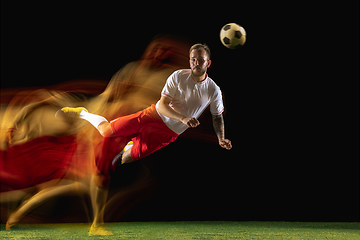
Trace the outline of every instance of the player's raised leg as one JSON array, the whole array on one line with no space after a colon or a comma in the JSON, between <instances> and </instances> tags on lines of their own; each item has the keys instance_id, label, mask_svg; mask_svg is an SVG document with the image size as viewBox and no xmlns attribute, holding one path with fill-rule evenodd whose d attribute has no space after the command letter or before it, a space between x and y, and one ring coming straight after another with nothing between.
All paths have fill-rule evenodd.
<instances>
[{"instance_id":1,"label":"player's raised leg","mask_svg":"<svg viewBox=\"0 0 360 240\"><path fill-rule=\"evenodd\" d=\"M89 113L87 109L82 107L73 108L69 107L65 107L56 112L56 116L59 116L60 114L64 114L71 117L83 119L87 121L93 125L99 132L102 136L107 137L114 135L110 125L110 124L107 120L107 119L102 116L90 113Z\"/></svg>"}]
</instances>

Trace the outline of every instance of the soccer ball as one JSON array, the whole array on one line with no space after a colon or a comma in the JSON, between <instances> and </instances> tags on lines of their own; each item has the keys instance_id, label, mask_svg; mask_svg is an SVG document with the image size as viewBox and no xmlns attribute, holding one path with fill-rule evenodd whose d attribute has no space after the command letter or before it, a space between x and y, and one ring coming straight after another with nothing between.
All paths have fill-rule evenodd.
<instances>
[{"instance_id":1,"label":"soccer ball","mask_svg":"<svg viewBox=\"0 0 360 240\"><path fill-rule=\"evenodd\" d=\"M235 23L229 23L222 27L221 31L220 32L220 39L223 45L228 48L231 49L235 49L240 47L243 46L246 40L246 33L243 27Z\"/></svg>"}]
</instances>

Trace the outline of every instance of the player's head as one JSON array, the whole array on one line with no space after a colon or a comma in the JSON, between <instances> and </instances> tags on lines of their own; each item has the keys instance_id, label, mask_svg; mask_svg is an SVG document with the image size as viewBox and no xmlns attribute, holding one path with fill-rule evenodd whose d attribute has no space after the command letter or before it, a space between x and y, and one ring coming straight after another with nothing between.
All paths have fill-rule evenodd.
<instances>
[{"instance_id":1,"label":"player's head","mask_svg":"<svg viewBox=\"0 0 360 240\"><path fill-rule=\"evenodd\" d=\"M206 72L209 67L211 63L210 56L210 51L209 47L205 44L199 44L199 43L192 46L189 51L190 58L189 63L190 61L190 67L194 76L201 76Z\"/></svg>"}]
</instances>

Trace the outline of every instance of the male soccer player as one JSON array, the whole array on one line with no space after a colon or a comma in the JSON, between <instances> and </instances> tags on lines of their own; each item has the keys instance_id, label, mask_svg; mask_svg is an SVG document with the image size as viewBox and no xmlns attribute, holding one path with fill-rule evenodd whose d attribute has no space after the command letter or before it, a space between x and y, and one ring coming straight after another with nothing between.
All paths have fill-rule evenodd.
<instances>
[{"instance_id":1,"label":"male soccer player","mask_svg":"<svg viewBox=\"0 0 360 240\"><path fill-rule=\"evenodd\" d=\"M102 216L100 213L106 202L107 190L109 185L106 180L108 179L108 170L117 158L121 158L121 163L129 163L143 158L176 140L178 136L184 132L188 127L195 128L201 123L197 120L205 109L210 105L210 110L213 117L213 124L220 146L228 150L232 148L231 141L225 138L223 114L224 108L220 89L215 83L207 74L207 70L211 64L209 47L204 44L195 44L190 49L190 69L185 69L176 71L168 78L162 91L160 100L154 105L144 110L127 116L120 117L109 122L104 117L90 113L84 108L71 108L67 107L60 109L63 113L86 120L94 126L104 138L104 146L105 152L109 151L109 146L114 146L114 137L122 137L126 142L132 141L118 156L105 154L101 157L96 159L96 164L99 171L92 182L96 186L92 198L94 210L94 221L90 231L90 235L107 235L112 234L98 226L102 221Z\"/></svg>"}]
</instances>

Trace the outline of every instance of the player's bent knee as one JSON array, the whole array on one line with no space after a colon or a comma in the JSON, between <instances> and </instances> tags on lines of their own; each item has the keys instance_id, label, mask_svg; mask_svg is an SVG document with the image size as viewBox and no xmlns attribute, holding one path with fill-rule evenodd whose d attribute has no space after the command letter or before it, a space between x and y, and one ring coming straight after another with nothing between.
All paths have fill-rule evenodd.
<instances>
[{"instance_id":1,"label":"player's bent knee","mask_svg":"<svg viewBox=\"0 0 360 240\"><path fill-rule=\"evenodd\" d=\"M110 123L103 121L105 122L100 123L98 127L98 129L100 133L103 137L110 137L114 135L113 131L111 127Z\"/></svg>"}]
</instances>

